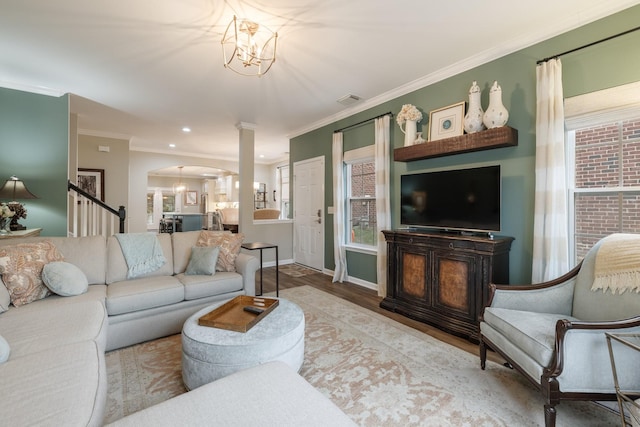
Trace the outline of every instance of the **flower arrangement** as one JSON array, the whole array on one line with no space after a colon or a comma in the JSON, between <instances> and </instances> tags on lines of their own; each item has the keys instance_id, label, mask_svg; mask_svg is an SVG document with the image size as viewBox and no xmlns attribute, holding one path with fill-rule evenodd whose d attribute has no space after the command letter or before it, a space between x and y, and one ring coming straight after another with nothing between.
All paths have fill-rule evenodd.
<instances>
[{"instance_id":1,"label":"flower arrangement","mask_svg":"<svg viewBox=\"0 0 640 427\"><path fill-rule=\"evenodd\" d=\"M1 203L0 206L0 217L1 219L5 219L12 218L15 214L15 212L5 203Z\"/></svg>"},{"instance_id":2,"label":"flower arrangement","mask_svg":"<svg viewBox=\"0 0 640 427\"><path fill-rule=\"evenodd\" d=\"M410 104L404 104L401 110L398 114L396 118L398 125L402 125L408 120L412 120L417 122L421 121L423 117L421 112L414 106Z\"/></svg>"},{"instance_id":3,"label":"flower arrangement","mask_svg":"<svg viewBox=\"0 0 640 427\"><path fill-rule=\"evenodd\" d=\"M23 204L18 202L13 202L8 204L9 209L13 211L14 212L14 216L12 222L16 222L20 219L26 219L27 217L27 211Z\"/></svg>"},{"instance_id":4,"label":"flower arrangement","mask_svg":"<svg viewBox=\"0 0 640 427\"><path fill-rule=\"evenodd\" d=\"M14 217L15 213L6 203L0 203L0 233L7 233L7 229L11 218Z\"/></svg>"}]
</instances>

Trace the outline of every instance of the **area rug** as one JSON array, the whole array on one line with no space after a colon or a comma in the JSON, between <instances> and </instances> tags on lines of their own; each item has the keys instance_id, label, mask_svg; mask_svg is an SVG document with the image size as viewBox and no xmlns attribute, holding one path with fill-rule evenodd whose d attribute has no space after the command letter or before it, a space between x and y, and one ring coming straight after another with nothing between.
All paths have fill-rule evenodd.
<instances>
[{"instance_id":1,"label":"area rug","mask_svg":"<svg viewBox=\"0 0 640 427\"><path fill-rule=\"evenodd\" d=\"M297 264L288 264L279 266L279 273L283 273L292 277L303 277L310 274L320 273L319 271Z\"/></svg>"},{"instance_id":2,"label":"area rug","mask_svg":"<svg viewBox=\"0 0 640 427\"><path fill-rule=\"evenodd\" d=\"M538 393L520 374L488 360L486 371L480 370L478 357L383 316L311 287L305 286L281 291L281 296L298 304L304 311L306 320L305 345L305 359L300 374L335 403L357 423L363 426L397 425L409 426L544 426L543 400ZM180 371L180 339L178 335L107 353L107 368L109 380L107 423L183 392ZM619 421L617 416L590 402L571 402L558 405L557 426L616 426Z\"/></svg>"}]
</instances>

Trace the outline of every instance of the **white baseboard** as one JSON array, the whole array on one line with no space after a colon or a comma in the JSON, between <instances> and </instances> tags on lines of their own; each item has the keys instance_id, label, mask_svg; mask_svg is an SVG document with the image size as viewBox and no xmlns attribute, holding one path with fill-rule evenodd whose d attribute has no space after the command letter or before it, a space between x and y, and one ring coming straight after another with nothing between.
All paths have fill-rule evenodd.
<instances>
[{"instance_id":1,"label":"white baseboard","mask_svg":"<svg viewBox=\"0 0 640 427\"><path fill-rule=\"evenodd\" d=\"M293 259L288 259L286 260L279 260L279 266L290 264L292 264L294 263ZM271 261L264 261L263 263L263 267L273 267L276 265L275 260ZM259 260L259 254L256 258Z\"/></svg>"},{"instance_id":2,"label":"white baseboard","mask_svg":"<svg viewBox=\"0 0 640 427\"><path fill-rule=\"evenodd\" d=\"M377 283L374 283L363 280L352 276L348 276L347 279L348 282L369 289L373 290L377 292L378 288L378 287ZM332 277L333 277L334 271L328 269L324 269L323 273Z\"/></svg>"},{"instance_id":3,"label":"white baseboard","mask_svg":"<svg viewBox=\"0 0 640 427\"><path fill-rule=\"evenodd\" d=\"M378 290L378 284L370 282L351 276L347 277L348 282L362 287L376 291ZM288 259L286 260L279 260L279 266L295 263L293 259ZM267 261L263 262L263 267L272 267L276 265L275 260L273 261ZM323 269L322 273L331 277L333 277L334 271L327 269Z\"/></svg>"}]
</instances>

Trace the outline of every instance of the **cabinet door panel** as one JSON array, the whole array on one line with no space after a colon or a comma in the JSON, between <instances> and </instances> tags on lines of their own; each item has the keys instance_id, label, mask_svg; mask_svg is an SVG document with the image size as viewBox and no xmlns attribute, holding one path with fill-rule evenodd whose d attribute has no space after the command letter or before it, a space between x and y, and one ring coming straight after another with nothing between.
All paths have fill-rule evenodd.
<instances>
[{"instance_id":1,"label":"cabinet door panel","mask_svg":"<svg viewBox=\"0 0 640 427\"><path fill-rule=\"evenodd\" d=\"M428 264L428 253L424 252L408 250L410 248L402 248L399 253L400 257L399 279L399 297L406 300L427 303L429 299L428 277L427 272Z\"/></svg>"},{"instance_id":2,"label":"cabinet door panel","mask_svg":"<svg viewBox=\"0 0 640 427\"><path fill-rule=\"evenodd\" d=\"M475 269L476 257L450 253L443 253L436 251L434 254L435 277L434 282L434 300L433 305L435 309L444 313L475 321Z\"/></svg>"}]
</instances>

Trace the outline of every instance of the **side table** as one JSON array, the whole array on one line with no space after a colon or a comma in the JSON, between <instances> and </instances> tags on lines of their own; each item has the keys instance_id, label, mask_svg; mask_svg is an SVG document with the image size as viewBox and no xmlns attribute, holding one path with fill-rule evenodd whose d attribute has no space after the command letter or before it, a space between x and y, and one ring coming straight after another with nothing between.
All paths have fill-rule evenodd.
<instances>
[{"instance_id":1,"label":"side table","mask_svg":"<svg viewBox=\"0 0 640 427\"><path fill-rule=\"evenodd\" d=\"M259 296L263 294L263 249L275 249L276 275L276 296L279 297L279 276L278 253L278 246L274 244L261 242L256 242L252 243L243 243L241 247L248 250L260 250L260 292Z\"/></svg>"},{"instance_id":2,"label":"side table","mask_svg":"<svg viewBox=\"0 0 640 427\"><path fill-rule=\"evenodd\" d=\"M6 234L0 234L0 239L5 239L18 238L35 236L39 236L43 228L31 228L33 229L16 230Z\"/></svg>"},{"instance_id":3,"label":"side table","mask_svg":"<svg viewBox=\"0 0 640 427\"><path fill-rule=\"evenodd\" d=\"M623 350L630 351L630 349L640 352L640 333L609 333L605 333L610 357L611 365L621 420L621 426L627 426L625 418L625 407L631 421L631 425L636 426L640 425L640 400L636 391L635 393L624 390L621 388L619 380L621 376L625 376L624 372L617 373L615 358L613 349L612 340L622 344L622 346L618 346L621 353Z\"/></svg>"}]
</instances>

